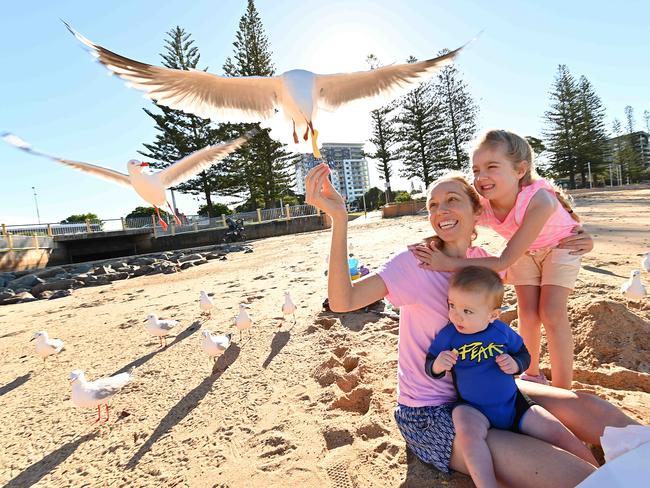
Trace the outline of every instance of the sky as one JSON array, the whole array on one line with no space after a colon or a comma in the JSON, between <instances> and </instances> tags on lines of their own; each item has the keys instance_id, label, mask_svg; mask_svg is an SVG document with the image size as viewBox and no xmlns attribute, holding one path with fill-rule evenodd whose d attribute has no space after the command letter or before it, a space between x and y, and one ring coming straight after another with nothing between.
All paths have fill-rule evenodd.
<instances>
[{"instance_id":1,"label":"sky","mask_svg":"<svg viewBox=\"0 0 650 488\"><path fill-rule=\"evenodd\" d=\"M456 48L483 31L458 60L457 66L479 108L478 130L494 127L510 129L523 135L541 136L544 127L543 114L550 107L549 95L559 64L566 64L574 76L586 75L603 102L609 127L614 118L624 119L624 106L634 107L637 130L645 129L643 110L650 110L650 2L638 1L529 1L337 0L260 0L256 2L271 48L277 73L299 68L325 73L366 70L366 56L373 52L383 64L402 62L411 55L421 59L433 57L442 48ZM63 19L94 42L123 55L150 64L160 64L166 33L178 24L191 34L201 54L200 66L221 75L223 62L233 51L232 43L246 5L246 0L196 0L184 3L161 0L90 2L78 0L4 2L0 19L0 132L9 131L23 138L37 150L126 172L126 162L156 138L152 120L141 109L153 106L139 91L128 88L90 57L59 21ZM0 142L0 224L36 224L37 217L33 186L36 190L41 222L57 222L72 214L94 212L101 218L120 218L144 202L132 191L41 158L28 155ZM320 136L319 142L366 142L370 134L369 114L357 112L343 116L336 129ZM194 196L176 194L177 207L186 214L194 214L200 203ZM371 184L383 188L373 162L369 160ZM392 189L410 189L410 182L395 176Z\"/></svg>"}]
</instances>

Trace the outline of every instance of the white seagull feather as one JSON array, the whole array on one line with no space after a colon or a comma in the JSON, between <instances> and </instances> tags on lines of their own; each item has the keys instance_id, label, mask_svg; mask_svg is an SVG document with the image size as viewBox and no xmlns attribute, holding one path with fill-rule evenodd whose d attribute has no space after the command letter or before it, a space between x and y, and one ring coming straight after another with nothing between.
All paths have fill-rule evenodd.
<instances>
[{"instance_id":1,"label":"white seagull feather","mask_svg":"<svg viewBox=\"0 0 650 488\"><path fill-rule=\"evenodd\" d=\"M367 71L332 74L318 74L299 69L291 70L276 76L225 77L197 70L180 70L155 66L124 57L91 41L64 22L69 31L81 42L102 65L127 82L127 86L144 91L147 97L162 105L213 120L235 122L269 122L263 124L274 129L274 135L287 144L300 142L298 134L306 141L311 130L314 154L318 157L313 124L319 110L332 111L356 100L372 100L374 108L384 105L399 95L405 93L446 65L450 64L466 45L440 56L414 63L394 64ZM281 123L285 127L278 132Z\"/></svg>"}]
</instances>

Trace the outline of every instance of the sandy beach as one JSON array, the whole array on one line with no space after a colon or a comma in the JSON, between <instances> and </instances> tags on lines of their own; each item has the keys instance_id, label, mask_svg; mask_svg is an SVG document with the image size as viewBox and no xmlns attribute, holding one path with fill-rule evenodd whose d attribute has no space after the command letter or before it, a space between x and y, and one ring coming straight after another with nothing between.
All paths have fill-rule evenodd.
<instances>
[{"instance_id":1,"label":"sandy beach","mask_svg":"<svg viewBox=\"0 0 650 488\"><path fill-rule=\"evenodd\" d=\"M394 421L398 321L375 310L342 314L323 313L321 305L327 294L325 271L330 232L323 231L252 241L254 253L232 252L227 258L171 275L146 276L78 290L71 297L0 307L0 416L0 485L57 487L76 486L305 487L473 486L465 475L443 476L408 455ZM641 261L637 254L650 250L650 188L577 193L575 205L597 245L583 260L577 288L570 298L570 313L575 337L575 389L589 391L608 399L636 419L650 424L650 302L627 306L618 288ZM371 269L375 269L397 250L430 234L429 223L423 215L352 223L350 233L354 254ZM111 420L103 425L94 424L96 409L78 410L71 405L68 375L74 369L83 369L90 380L126 370L136 365L135 380L112 401ZM164 350L143 328L148 313L181 321L177 334ZM218 333L233 332L233 344L214 366L200 348L201 327ZM65 351L44 363L35 356L30 338L40 329L66 341ZM249 304L254 324L241 341L233 321L241 302ZM296 325L282 321L283 290L289 290L298 306ZM198 298L202 289L214 294L216 309L211 320L200 317ZM482 228L477 243L497 252L503 241ZM507 290L506 303L515 304L513 290ZM643 273L642 280L650 286L650 273Z\"/></svg>"}]
</instances>

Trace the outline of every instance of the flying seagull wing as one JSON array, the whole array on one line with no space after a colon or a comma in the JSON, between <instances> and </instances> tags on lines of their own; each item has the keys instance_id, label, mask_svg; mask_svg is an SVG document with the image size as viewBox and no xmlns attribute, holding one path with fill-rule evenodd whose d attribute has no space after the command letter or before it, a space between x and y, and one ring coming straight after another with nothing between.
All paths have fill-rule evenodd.
<instances>
[{"instance_id":1,"label":"flying seagull wing","mask_svg":"<svg viewBox=\"0 0 650 488\"><path fill-rule=\"evenodd\" d=\"M132 187L128 175L121 173L117 171L87 163L64 159L39 152L33 150L28 143L17 136L9 133L6 133L1 136L4 141L11 145L28 153L50 159L64 165L72 167L78 170L109 181L128 187Z\"/></svg>"},{"instance_id":2,"label":"flying seagull wing","mask_svg":"<svg viewBox=\"0 0 650 488\"><path fill-rule=\"evenodd\" d=\"M163 185L167 188L174 186L193 177L238 149L253 136L258 132L254 130L247 133L243 136L219 145L208 146L193 153L171 165L158 173Z\"/></svg>"},{"instance_id":3,"label":"flying seagull wing","mask_svg":"<svg viewBox=\"0 0 650 488\"><path fill-rule=\"evenodd\" d=\"M126 81L128 86L144 91L146 96L159 104L204 118L235 122L258 122L270 118L274 115L282 83L279 77L223 77L196 70L180 70L154 66L127 58L106 49L94 43L76 31L68 24L64 22L69 31L82 43L86 46L94 57L110 71Z\"/></svg>"},{"instance_id":4,"label":"flying seagull wing","mask_svg":"<svg viewBox=\"0 0 650 488\"><path fill-rule=\"evenodd\" d=\"M444 66L452 63L454 59L464 47L464 46L438 57L418 62L384 66L373 70L351 73L316 75L316 92L319 98L319 105L329 110L334 110L343 105L358 99L371 98L379 98L384 99L384 103L397 96L413 89L416 84L430 77Z\"/></svg>"}]
</instances>

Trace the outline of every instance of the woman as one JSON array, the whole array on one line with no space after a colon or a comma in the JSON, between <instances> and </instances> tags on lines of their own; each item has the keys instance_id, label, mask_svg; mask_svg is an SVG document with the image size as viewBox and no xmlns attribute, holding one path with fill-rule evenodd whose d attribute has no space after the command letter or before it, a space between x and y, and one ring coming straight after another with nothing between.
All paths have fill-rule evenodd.
<instances>
[{"instance_id":1,"label":"woman","mask_svg":"<svg viewBox=\"0 0 650 488\"><path fill-rule=\"evenodd\" d=\"M451 382L433 382L426 376L423 366L427 349L433 338L447 323L447 292L449 273L437 273L421 269L415 256L407 250L393 257L380 271L352 284L347 266L347 213L344 200L334 189L329 179L329 168L325 163L311 169L306 179L306 202L327 213L333 222L328 278L328 294L330 309L339 312L356 310L385 297L400 309L398 352L398 405L395 412L395 418L408 446L422 460L447 473L451 469L467 474L462 449L455 438L450 405L457 399ZM515 433L491 429L487 438L498 480L504 485L518 487L546 487L575 486L595 470L590 464L560 449L539 440ZM442 251L450 257L484 257L488 255L484 250L471 246L475 224L481 211L480 203L475 190L461 177L442 177L430 186L427 203L430 223L440 241ZM619 427L635 423L612 405L596 397L532 383L519 381L519 389L552 413L585 442L597 444L606 425ZM563 245L583 254L591 249L591 239L575 236Z\"/></svg>"}]
</instances>

